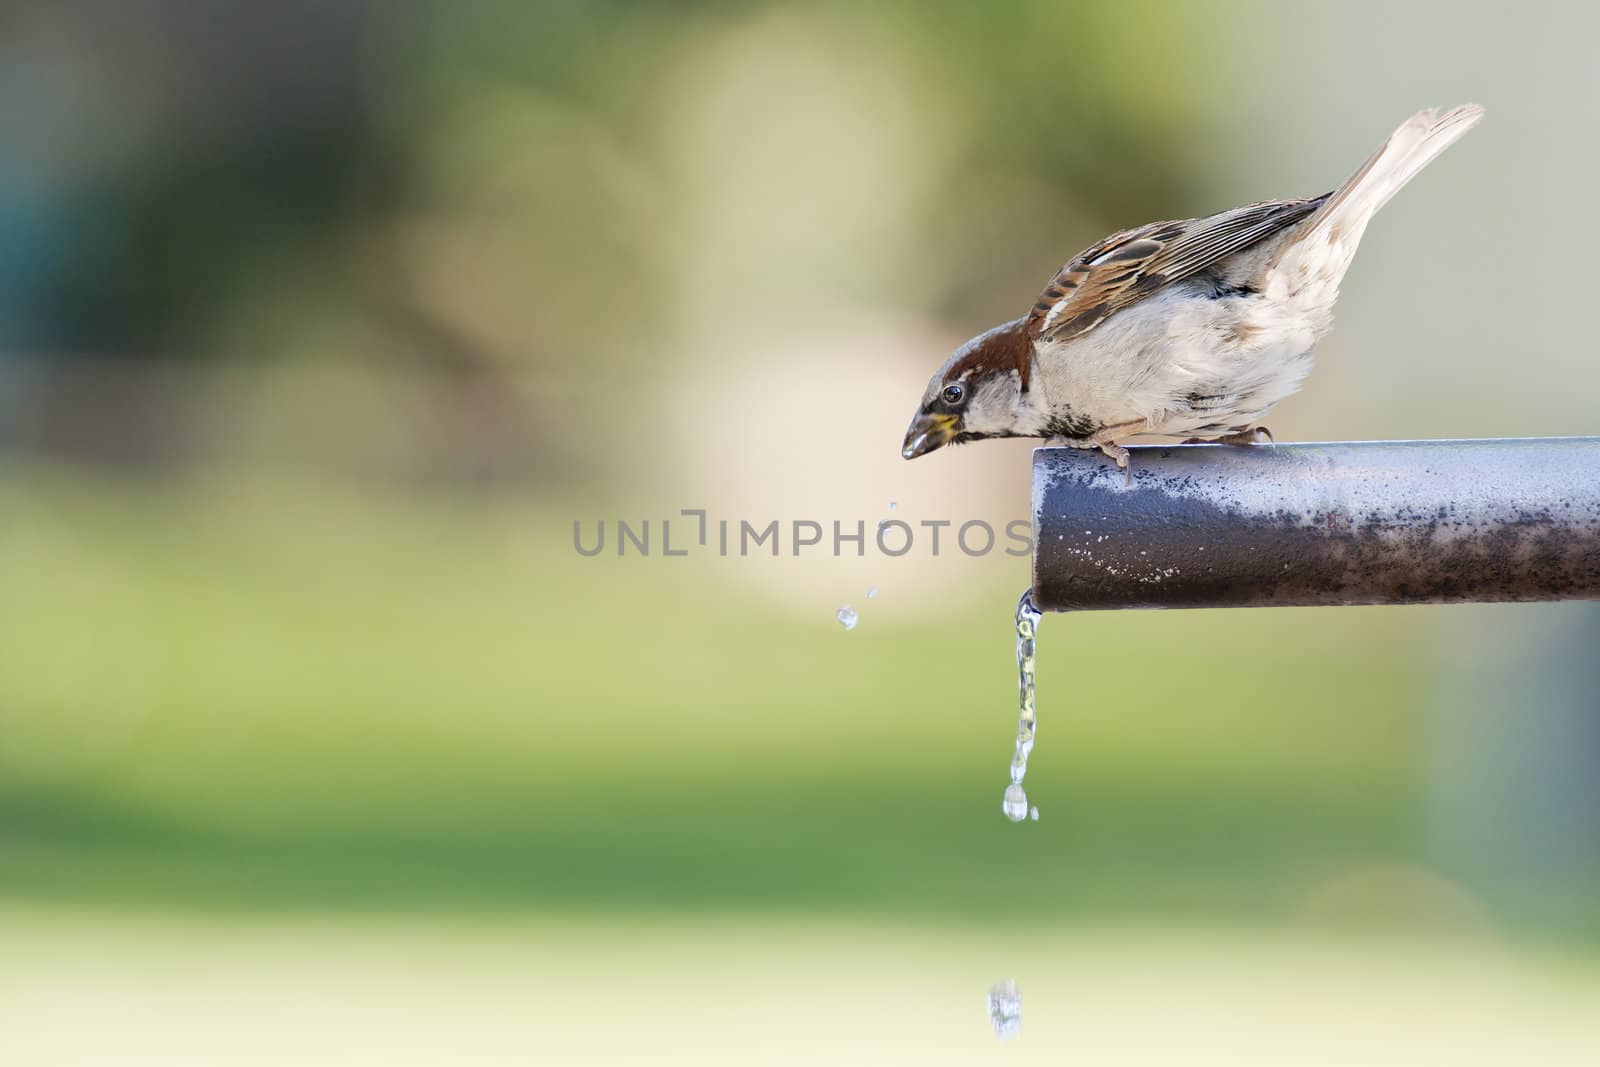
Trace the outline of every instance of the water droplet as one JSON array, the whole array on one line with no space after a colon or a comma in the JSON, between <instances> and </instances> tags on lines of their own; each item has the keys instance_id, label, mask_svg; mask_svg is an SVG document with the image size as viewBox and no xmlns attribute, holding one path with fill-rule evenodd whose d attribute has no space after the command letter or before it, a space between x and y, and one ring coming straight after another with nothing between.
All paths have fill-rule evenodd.
<instances>
[{"instance_id":1,"label":"water droplet","mask_svg":"<svg viewBox=\"0 0 1600 1067\"><path fill-rule=\"evenodd\" d=\"M1021 1020L1020 993L1014 980L1008 979L992 984L987 996L988 1015L995 1035L1002 1040L1016 1039L1020 1034Z\"/></svg>"},{"instance_id":2,"label":"water droplet","mask_svg":"<svg viewBox=\"0 0 1600 1067\"><path fill-rule=\"evenodd\" d=\"M878 587L873 586L866 589L865 596L867 599L871 599L875 598L878 592Z\"/></svg>"},{"instance_id":3,"label":"water droplet","mask_svg":"<svg viewBox=\"0 0 1600 1067\"><path fill-rule=\"evenodd\" d=\"M1024 788L1019 784L1013 783L1006 788L1003 799L1002 808L1003 813L1010 821L1019 822L1027 817L1029 809L1028 801Z\"/></svg>"},{"instance_id":4,"label":"water droplet","mask_svg":"<svg viewBox=\"0 0 1600 1067\"><path fill-rule=\"evenodd\" d=\"M839 608L836 614L837 621L848 631L855 628L859 620L859 616L856 610L847 604Z\"/></svg>"},{"instance_id":5,"label":"water droplet","mask_svg":"<svg viewBox=\"0 0 1600 1067\"><path fill-rule=\"evenodd\" d=\"M893 511L897 509L897 502L891 500L888 504L888 510Z\"/></svg>"},{"instance_id":6,"label":"water droplet","mask_svg":"<svg viewBox=\"0 0 1600 1067\"><path fill-rule=\"evenodd\" d=\"M1030 808L1029 817L1032 821L1039 821L1039 810L1036 805Z\"/></svg>"}]
</instances>

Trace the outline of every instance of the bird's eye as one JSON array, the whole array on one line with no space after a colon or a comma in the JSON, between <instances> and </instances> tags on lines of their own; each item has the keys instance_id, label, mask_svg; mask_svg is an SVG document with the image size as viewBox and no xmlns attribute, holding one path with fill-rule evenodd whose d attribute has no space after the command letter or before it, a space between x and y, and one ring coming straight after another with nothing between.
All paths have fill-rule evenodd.
<instances>
[{"instance_id":1,"label":"bird's eye","mask_svg":"<svg viewBox=\"0 0 1600 1067\"><path fill-rule=\"evenodd\" d=\"M964 388L959 384L953 383L946 386L942 391L941 396L945 404L951 406L958 405L964 397Z\"/></svg>"}]
</instances>

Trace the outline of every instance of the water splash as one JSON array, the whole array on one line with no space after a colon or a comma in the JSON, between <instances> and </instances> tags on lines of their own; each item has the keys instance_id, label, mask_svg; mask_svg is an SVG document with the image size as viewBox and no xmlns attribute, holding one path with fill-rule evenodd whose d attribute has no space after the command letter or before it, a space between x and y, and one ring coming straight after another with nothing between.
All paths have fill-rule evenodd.
<instances>
[{"instance_id":1,"label":"water splash","mask_svg":"<svg viewBox=\"0 0 1600 1067\"><path fill-rule=\"evenodd\" d=\"M836 618L846 631L854 630L859 620L859 616L856 610L847 604L839 608L836 614Z\"/></svg>"},{"instance_id":2,"label":"water splash","mask_svg":"<svg viewBox=\"0 0 1600 1067\"><path fill-rule=\"evenodd\" d=\"M992 985L987 994L987 1007L991 1025L996 1036L1003 1040L1012 1040L1020 1035L1021 1021L1021 1004L1020 993L1013 979L1005 979Z\"/></svg>"},{"instance_id":3,"label":"water splash","mask_svg":"<svg viewBox=\"0 0 1600 1067\"><path fill-rule=\"evenodd\" d=\"M1035 685L1036 642L1037 626L1042 616L1033 602L1031 587L1019 598L1015 619L1017 639L1016 650L1019 691L1019 709L1018 726L1010 770L1011 784L1006 788L1001 811L1014 823L1029 817L1030 809L1023 785L1030 755L1034 745L1036 722Z\"/></svg>"}]
</instances>

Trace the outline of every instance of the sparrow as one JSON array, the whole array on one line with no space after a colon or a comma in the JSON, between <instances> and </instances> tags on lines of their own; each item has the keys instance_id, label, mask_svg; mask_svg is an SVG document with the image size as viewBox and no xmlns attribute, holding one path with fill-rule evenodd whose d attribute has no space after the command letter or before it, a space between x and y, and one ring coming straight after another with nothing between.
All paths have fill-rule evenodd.
<instances>
[{"instance_id":1,"label":"sparrow","mask_svg":"<svg viewBox=\"0 0 1600 1067\"><path fill-rule=\"evenodd\" d=\"M998 437L1044 437L1049 443L1102 451L1132 479L1125 439L1147 434L1229 443L1253 443L1264 430L1258 423L1277 403L1297 391L1312 367L1312 347L1330 328L1339 286L1369 220L1398 190L1481 119L1484 109L1468 104L1443 112L1424 110L1412 116L1337 190L1314 198L1264 201L1202 218L1157 222L1113 234L1075 256L1053 277L1029 313L984 332L958 348L931 379L904 439L902 457L912 459L949 444Z\"/></svg>"}]
</instances>

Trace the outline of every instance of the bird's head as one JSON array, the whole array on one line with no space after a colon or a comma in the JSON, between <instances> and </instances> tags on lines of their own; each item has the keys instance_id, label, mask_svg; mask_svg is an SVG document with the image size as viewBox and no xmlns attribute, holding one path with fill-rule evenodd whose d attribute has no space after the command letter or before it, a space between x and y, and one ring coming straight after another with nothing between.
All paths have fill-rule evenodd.
<instances>
[{"instance_id":1,"label":"bird's head","mask_svg":"<svg viewBox=\"0 0 1600 1067\"><path fill-rule=\"evenodd\" d=\"M961 346L931 379L905 437L901 456L910 460L948 444L993 437L1036 435L1028 393L1031 364L1031 348L1026 329L1026 319L1017 319L985 332Z\"/></svg>"}]
</instances>

